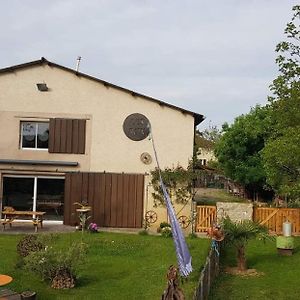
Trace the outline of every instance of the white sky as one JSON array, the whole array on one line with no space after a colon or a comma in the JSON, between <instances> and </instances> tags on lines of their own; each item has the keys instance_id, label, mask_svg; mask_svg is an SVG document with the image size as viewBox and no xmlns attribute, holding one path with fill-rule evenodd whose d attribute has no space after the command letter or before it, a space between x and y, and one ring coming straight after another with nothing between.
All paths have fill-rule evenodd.
<instances>
[{"instance_id":1,"label":"white sky","mask_svg":"<svg viewBox=\"0 0 300 300\"><path fill-rule=\"evenodd\" d=\"M292 14L291 9L298 2L290 0L123 0L26 0L1 0L0 5L0 68L36 60L43 56L49 60L68 67L75 68L77 55L82 56L80 71L110 82L202 114L207 117L200 128L207 128L210 124L219 126L225 122L231 123L239 114L246 113L258 103L265 104L270 84L277 74L274 51L276 44L284 38L283 31Z\"/></svg>"}]
</instances>

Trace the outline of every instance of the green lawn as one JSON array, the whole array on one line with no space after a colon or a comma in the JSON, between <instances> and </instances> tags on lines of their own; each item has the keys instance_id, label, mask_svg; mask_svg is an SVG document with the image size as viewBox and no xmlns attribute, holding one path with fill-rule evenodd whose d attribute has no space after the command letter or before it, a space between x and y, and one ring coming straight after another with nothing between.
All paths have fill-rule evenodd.
<instances>
[{"instance_id":1,"label":"green lawn","mask_svg":"<svg viewBox=\"0 0 300 300\"><path fill-rule=\"evenodd\" d=\"M111 300L138 299L159 299L166 285L166 271L171 264L176 264L176 258L172 239L158 236L146 236L111 233L104 233L92 234L86 233L84 241L90 245L86 262L80 269L77 287L69 290L54 290L34 275L16 267L17 256L16 246L21 236L11 235L0 235L0 274L8 274L14 278L13 282L5 287L18 291L32 290L37 292L39 299L47 300L60 299L107 299ZM193 259L194 270L187 281L183 283L182 287L186 295L186 299L192 299L193 291L198 281L200 270L208 253L209 241L205 239L188 239L187 240ZM60 234L55 241L57 247L68 247L75 241L80 241L80 232Z\"/></svg>"},{"instance_id":2,"label":"green lawn","mask_svg":"<svg viewBox=\"0 0 300 300\"><path fill-rule=\"evenodd\" d=\"M262 299L291 300L300 299L300 286L299 282L300 276L300 238L296 238L295 243L297 248L293 256L278 256L275 242L268 242L265 244L260 241L251 241L246 251L248 262L248 267L264 273L264 275L257 277L246 277L234 276L222 273L218 279L210 296L211 300L226 299L235 300L252 299L258 300ZM231 266L235 266L235 253L231 250L227 250L222 261L223 265Z\"/></svg>"},{"instance_id":3,"label":"green lawn","mask_svg":"<svg viewBox=\"0 0 300 300\"><path fill-rule=\"evenodd\" d=\"M247 199L241 198L237 196L233 196L233 195L228 193L227 191L223 189L207 188L199 188L196 193L194 197L194 202L195 200L198 205L216 205L216 202L243 202L248 203Z\"/></svg>"}]
</instances>

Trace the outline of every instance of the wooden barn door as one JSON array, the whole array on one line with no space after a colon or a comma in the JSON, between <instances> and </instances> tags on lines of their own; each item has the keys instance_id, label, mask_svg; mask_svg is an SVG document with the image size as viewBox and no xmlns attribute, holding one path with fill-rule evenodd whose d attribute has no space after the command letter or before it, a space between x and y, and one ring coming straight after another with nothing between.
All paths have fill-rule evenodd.
<instances>
[{"instance_id":1,"label":"wooden barn door","mask_svg":"<svg viewBox=\"0 0 300 300\"><path fill-rule=\"evenodd\" d=\"M64 224L69 225L74 225L79 223L74 202L87 202L92 208L90 221L96 223L102 227L113 227L138 228L142 228L143 212L144 184L144 175L140 174L126 174L104 173L67 173L65 179L65 197L64 220Z\"/></svg>"}]
</instances>

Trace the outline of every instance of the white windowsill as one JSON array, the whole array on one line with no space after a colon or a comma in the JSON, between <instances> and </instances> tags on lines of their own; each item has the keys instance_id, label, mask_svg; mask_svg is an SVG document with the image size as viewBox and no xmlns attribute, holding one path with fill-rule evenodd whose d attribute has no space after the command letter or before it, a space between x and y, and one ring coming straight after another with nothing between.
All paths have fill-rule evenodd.
<instances>
[{"instance_id":1,"label":"white windowsill","mask_svg":"<svg viewBox=\"0 0 300 300\"><path fill-rule=\"evenodd\" d=\"M48 151L48 148L20 148L20 150L24 150L29 151L27 150L38 151Z\"/></svg>"}]
</instances>

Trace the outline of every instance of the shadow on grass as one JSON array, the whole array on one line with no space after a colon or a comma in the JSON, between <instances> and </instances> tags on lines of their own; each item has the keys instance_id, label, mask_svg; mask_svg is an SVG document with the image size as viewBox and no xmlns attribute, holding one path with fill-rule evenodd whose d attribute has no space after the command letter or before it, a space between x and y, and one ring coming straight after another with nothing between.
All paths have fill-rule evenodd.
<instances>
[{"instance_id":1,"label":"shadow on grass","mask_svg":"<svg viewBox=\"0 0 300 300\"><path fill-rule=\"evenodd\" d=\"M91 285L98 281L99 279L96 278L92 276L80 276L76 281L76 286L77 288L84 287Z\"/></svg>"}]
</instances>

